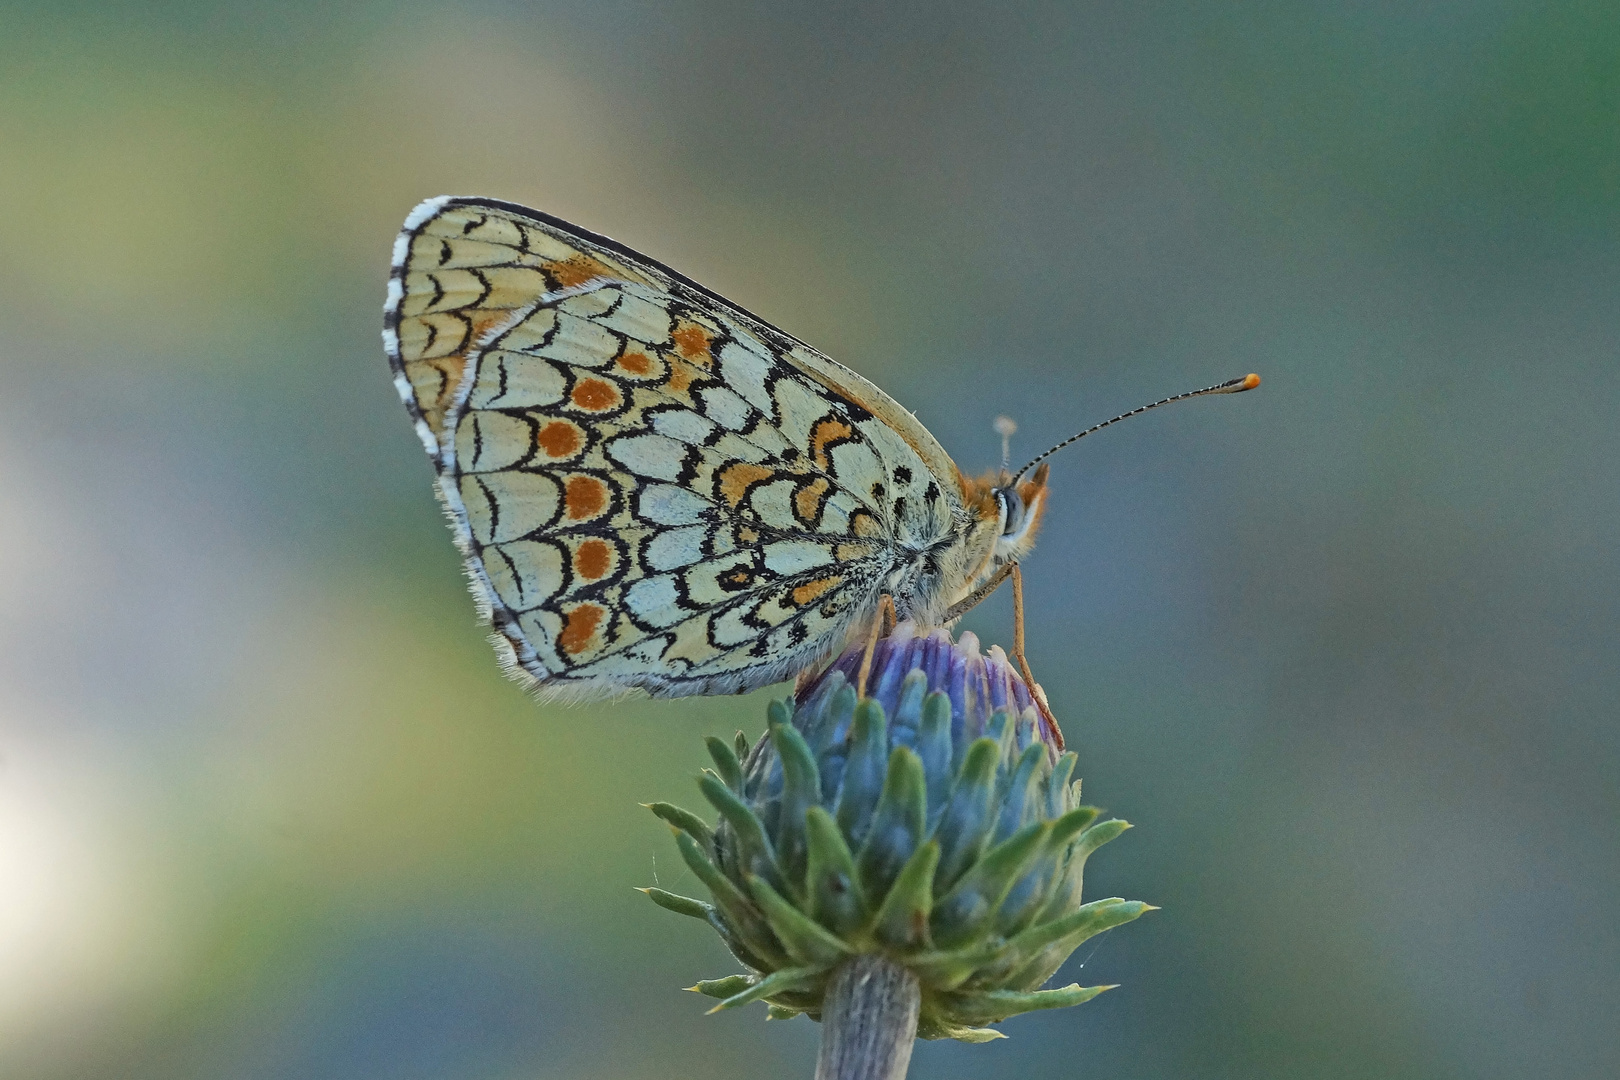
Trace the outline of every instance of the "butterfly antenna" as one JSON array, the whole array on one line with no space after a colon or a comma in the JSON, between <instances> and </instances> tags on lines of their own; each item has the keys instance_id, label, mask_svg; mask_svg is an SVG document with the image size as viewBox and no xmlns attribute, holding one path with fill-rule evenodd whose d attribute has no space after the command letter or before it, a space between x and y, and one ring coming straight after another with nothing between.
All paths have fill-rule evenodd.
<instances>
[{"instance_id":1,"label":"butterfly antenna","mask_svg":"<svg viewBox=\"0 0 1620 1080\"><path fill-rule=\"evenodd\" d=\"M997 416L993 424L994 430L1002 437L1002 453L1001 468L1004 473L1010 465L1010 437L1017 432L1017 423L1008 416Z\"/></svg>"},{"instance_id":2,"label":"butterfly antenna","mask_svg":"<svg viewBox=\"0 0 1620 1080\"><path fill-rule=\"evenodd\" d=\"M1251 374L1201 389L1172 396L1137 408L1095 425L1059 443L1038 456L1020 469L1014 476L1014 482L1051 455L1084 437L1115 423L1168 404L1200 396L1237 393L1253 389L1259 385L1262 379L1256 374Z\"/></svg>"}]
</instances>

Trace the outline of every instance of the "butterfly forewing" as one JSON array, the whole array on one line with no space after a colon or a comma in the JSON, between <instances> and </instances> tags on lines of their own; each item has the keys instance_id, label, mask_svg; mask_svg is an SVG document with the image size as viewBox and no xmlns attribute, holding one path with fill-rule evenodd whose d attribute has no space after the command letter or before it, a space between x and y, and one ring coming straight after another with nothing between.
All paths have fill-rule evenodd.
<instances>
[{"instance_id":1,"label":"butterfly forewing","mask_svg":"<svg viewBox=\"0 0 1620 1080\"><path fill-rule=\"evenodd\" d=\"M867 615L899 565L950 535L962 503L954 466L922 427L871 384L746 312L629 249L533 211L479 199L438 199L416 209L396 245L384 334L397 383L435 465L475 586L515 664L544 691L588 695L639 687L662 696L744 690L786 677L842 646L853 623Z\"/></svg>"}]
</instances>

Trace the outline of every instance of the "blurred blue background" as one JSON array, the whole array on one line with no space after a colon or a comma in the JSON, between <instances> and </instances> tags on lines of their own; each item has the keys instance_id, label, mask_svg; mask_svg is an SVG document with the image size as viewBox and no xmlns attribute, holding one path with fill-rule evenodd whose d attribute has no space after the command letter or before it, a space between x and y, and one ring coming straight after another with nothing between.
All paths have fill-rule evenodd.
<instances>
[{"instance_id":1,"label":"blurred blue background","mask_svg":"<svg viewBox=\"0 0 1620 1080\"><path fill-rule=\"evenodd\" d=\"M1031 658L1079 752L1088 796L1139 826L1094 861L1088 889L1164 905L1078 954L1060 979L1124 984L1084 1008L1011 1020L1003 1043L919 1046L913 1077L1572 1078L1620 1074L1620 723L1620 498L1620 26L1612 3L801 5L465 2L343 5L271 3L3 3L0 18L0 1075L17 1080L488 1080L809 1075L818 1029L748 1010L711 1018L682 986L735 969L708 930L652 908L631 886L693 887L645 799L696 804L701 734L763 727L764 697L540 708L497 675L430 488L430 469L391 387L378 336L389 245L407 210L431 194L488 194L544 208L665 260L864 373L916 411L967 470L996 463L995 415L1017 418L1016 459L1140 402L1257 369L1262 390L1160 411L1064 452L1042 543L1029 563ZM1010 601L1000 596L966 623L988 641L1010 640Z\"/></svg>"}]
</instances>

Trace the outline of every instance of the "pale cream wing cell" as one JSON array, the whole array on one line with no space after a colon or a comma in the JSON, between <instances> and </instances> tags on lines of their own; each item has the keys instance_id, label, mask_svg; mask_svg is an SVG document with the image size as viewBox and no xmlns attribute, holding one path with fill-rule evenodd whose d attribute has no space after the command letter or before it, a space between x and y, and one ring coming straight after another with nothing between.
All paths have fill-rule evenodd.
<instances>
[{"instance_id":1,"label":"pale cream wing cell","mask_svg":"<svg viewBox=\"0 0 1620 1080\"><path fill-rule=\"evenodd\" d=\"M395 246L383 335L397 386L430 457L475 589L509 669L543 696L592 697L639 689L661 696L744 691L792 676L830 656L868 624L885 592L904 618L936 619L986 573L997 528L994 510L913 416L866 380L692 281L614 242L536 211L492 200L442 197L413 210Z\"/></svg>"}]
</instances>

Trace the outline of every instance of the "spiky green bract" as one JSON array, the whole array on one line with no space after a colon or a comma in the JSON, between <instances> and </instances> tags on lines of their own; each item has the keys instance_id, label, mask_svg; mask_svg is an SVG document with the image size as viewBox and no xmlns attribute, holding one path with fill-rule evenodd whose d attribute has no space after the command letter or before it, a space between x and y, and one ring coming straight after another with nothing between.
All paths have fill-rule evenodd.
<instances>
[{"instance_id":1,"label":"spiky green bract","mask_svg":"<svg viewBox=\"0 0 1620 1080\"><path fill-rule=\"evenodd\" d=\"M836 966L859 953L881 951L914 972L922 989L918 1036L980 1042L1003 1036L989 1025L1022 1012L1080 1004L1109 986L1040 989L1082 941L1153 909L1143 903L1113 898L1081 904L1084 864L1090 853L1129 827L1079 803L1074 754L1059 752L1026 687L998 648L983 656L971 634L954 643L944 630L917 637L903 625L874 651L867 697L858 699L853 686L863 649L851 649L805 690L798 701L771 702L764 739L707 740L714 767L699 778L700 790L719 816L718 826L664 802L648 806L676 831L682 858L713 895L712 904L654 889L643 890L657 905L711 924L749 971L691 987L720 1001L717 1010L764 1000L773 1019L805 1014L818 1019L828 983Z\"/></svg>"}]
</instances>

